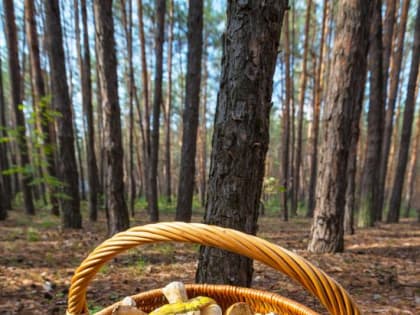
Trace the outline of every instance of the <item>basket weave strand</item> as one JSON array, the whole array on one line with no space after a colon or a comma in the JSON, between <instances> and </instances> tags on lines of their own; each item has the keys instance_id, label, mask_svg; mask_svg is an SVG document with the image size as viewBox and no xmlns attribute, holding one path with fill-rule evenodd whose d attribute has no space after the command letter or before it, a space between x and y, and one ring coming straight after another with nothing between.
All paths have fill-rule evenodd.
<instances>
[{"instance_id":1,"label":"basket weave strand","mask_svg":"<svg viewBox=\"0 0 420 315\"><path fill-rule=\"evenodd\" d=\"M90 281L104 264L118 254L135 246L152 243L172 241L192 243L221 248L259 261L285 274L299 283L308 291L318 298L331 314L344 315L361 314L357 306L346 291L334 280L303 258L281 247L254 236L230 229L196 223L169 222L146 225L132 228L124 232L118 233L98 246L81 264L77 269L72 279L68 299L67 315L78 315L87 313L86 291Z\"/></svg>"}]
</instances>

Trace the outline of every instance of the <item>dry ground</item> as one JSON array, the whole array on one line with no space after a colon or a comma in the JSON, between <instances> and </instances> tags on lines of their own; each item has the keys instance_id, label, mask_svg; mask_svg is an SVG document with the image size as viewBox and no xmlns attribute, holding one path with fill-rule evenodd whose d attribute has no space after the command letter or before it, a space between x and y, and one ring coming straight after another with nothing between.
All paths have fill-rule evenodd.
<instances>
[{"instance_id":1,"label":"dry ground","mask_svg":"<svg viewBox=\"0 0 420 315\"><path fill-rule=\"evenodd\" d=\"M349 291L366 314L420 314L420 226L410 221L392 225L380 225L372 229L360 230L353 236L346 236L346 251L341 254L316 255L307 253L305 249L307 243L310 221L305 219L295 219L288 223L283 222L275 216L268 216L260 219L259 236L294 251L305 257L331 275ZM45 214L30 218L14 210L7 221L0 223L0 314L65 314L66 296L73 271L88 253L105 238L106 228L103 220L93 225L86 222L82 231L62 231L57 227L59 223L58 219ZM170 281L181 280L187 283L193 282L198 246L178 244L160 244L138 248L116 258L99 272L88 293L89 306L93 312L103 306L109 305L125 296L166 285ZM279 293L317 310L325 313L324 309L298 285L268 267L256 263L254 277L254 287ZM148 223L138 218L134 224L138 225ZM166 215L161 219L171 221L172 215ZM194 215L194 221L201 221L201 215Z\"/></svg>"}]
</instances>

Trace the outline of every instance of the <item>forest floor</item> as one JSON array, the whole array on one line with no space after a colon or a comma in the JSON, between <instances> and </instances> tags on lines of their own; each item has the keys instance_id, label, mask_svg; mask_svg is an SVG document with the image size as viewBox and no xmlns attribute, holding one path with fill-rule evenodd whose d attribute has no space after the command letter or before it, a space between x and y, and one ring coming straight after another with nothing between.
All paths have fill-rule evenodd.
<instances>
[{"instance_id":1,"label":"forest floor","mask_svg":"<svg viewBox=\"0 0 420 315\"><path fill-rule=\"evenodd\" d=\"M350 292L365 314L420 314L420 225L406 220L399 224L388 225L380 224L376 228L357 230L354 236L345 236L345 253L317 255L306 252L310 224L310 220L298 218L286 223L273 214L260 218L258 235L274 243L291 250L308 259L338 281ZM75 269L87 254L106 237L106 225L103 219L93 225L85 221L82 231L59 230L59 219L46 214L39 214L31 219L18 211L12 211L7 221L0 223L0 314L65 314L66 298L71 277ZM131 250L115 259L102 268L89 288L87 297L91 311L96 311L121 299L125 296L163 286L172 281L179 280L189 283L194 282L198 246L179 244L154 244ZM300 287L272 269L257 263L255 267L253 286L289 297L324 314L324 308ZM132 225L147 224L145 213L138 213ZM162 215L161 221L172 221L173 214ZM192 221L201 222L202 215L196 213Z\"/></svg>"}]
</instances>

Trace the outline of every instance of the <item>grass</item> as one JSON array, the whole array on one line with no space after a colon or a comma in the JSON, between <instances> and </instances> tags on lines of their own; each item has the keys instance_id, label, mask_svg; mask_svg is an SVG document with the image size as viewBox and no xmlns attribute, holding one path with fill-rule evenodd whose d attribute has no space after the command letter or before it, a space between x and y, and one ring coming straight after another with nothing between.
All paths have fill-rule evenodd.
<instances>
[{"instance_id":1,"label":"grass","mask_svg":"<svg viewBox=\"0 0 420 315\"><path fill-rule=\"evenodd\" d=\"M27 241L32 242L36 242L40 240L40 234L38 230L34 228L30 227L29 227L27 231L26 236Z\"/></svg>"}]
</instances>

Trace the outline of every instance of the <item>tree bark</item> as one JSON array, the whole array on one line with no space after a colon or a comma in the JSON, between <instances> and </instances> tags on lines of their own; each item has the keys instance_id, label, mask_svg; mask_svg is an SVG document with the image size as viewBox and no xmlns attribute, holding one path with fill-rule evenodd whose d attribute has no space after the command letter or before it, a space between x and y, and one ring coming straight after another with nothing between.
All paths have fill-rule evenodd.
<instances>
[{"instance_id":1,"label":"tree bark","mask_svg":"<svg viewBox=\"0 0 420 315\"><path fill-rule=\"evenodd\" d=\"M377 196L377 180L379 176L379 168L381 157L381 152L385 106L384 107L383 76L383 61L382 30L382 17L381 13L382 7L382 0L375 0L371 29L370 40L369 65L370 75L370 84L368 122L368 126L365 153L365 163L363 167L361 188L361 192L358 222L358 227L370 227L374 225L376 216L375 212Z\"/></svg>"},{"instance_id":2,"label":"tree bark","mask_svg":"<svg viewBox=\"0 0 420 315\"><path fill-rule=\"evenodd\" d=\"M201 151L200 170L200 198L202 207L205 208L207 187L207 116L206 118L207 112L208 86L208 70L207 66L208 58L208 54L207 50L208 44L208 34L206 31L204 35L203 56L203 62L202 66L203 70L202 89L202 95L201 100L202 104L200 117L201 121L199 128L200 134L200 147Z\"/></svg>"},{"instance_id":3,"label":"tree bark","mask_svg":"<svg viewBox=\"0 0 420 315\"><path fill-rule=\"evenodd\" d=\"M309 29L310 27L312 0L308 0L307 5L305 25L305 33L304 48L302 66L302 70L300 86L299 99L299 110L297 144L295 159L294 163L293 182L293 191L292 200L291 215L296 216L297 214L300 185L300 170L302 162L302 143L303 121L303 116L305 97L306 88L307 82L307 63L309 47Z\"/></svg>"},{"instance_id":4,"label":"tree bark","mask_svg":"<svg viewBox=\"0 0 420 315\"><path fill-rule=\"evenodd\" d=\"M160 110L162 102L162 83L163 61L164 28L166 5L166 0L157 0L156 5L156 17L157 25L155 43L155 50L156 54L155 65L155 76L154 80L155 84L154 88L153 115L152 127L150 142L150 158L148 158L149 165L148 166L148 174L149 194L148 203L150 214L150 221L155 222L159 221L159 217L157 183L157 178L158 174L157 170L158 164L159 138Z\"/></svg>"},{"instance_id":5,"label":"tree bark","mask_svg":"<svg viewBox=\"0 0 420 315\"><path fill-rule=\"evenodd\" d=\"M319 127L320 112L322 97L322 93L324 66L324 54L326 50L326 38L328 30L327 27L327 18L329 10L329 0L324 0L323 9L323 13L321 33L320 47L319 60L317 65L315 81L315 94L313 108L314 113L313 116L312 142L311 153L311 162L310 175L308 199L308 204L306 216L308 217L312 217L315 206L315 194L318 163L318 149Z\"/></svg>"},{"instance_id":6,"label":"tree bark","mask_svg":"<svg viewBox=\"0 0 420 315\"><path fill-rule=\"evenodd\" d=\"M176 220L190 222L192 214L192 201L194 189L195 173L195 160L196 154L197 132L199 113L201 78L201 66L203 33L203 0L189 0L188 25L188 56L185 105L183 117L183 130L181 154L181 161L177 201Z\"/></svg>"},{"instance_id":7,"label":"tree bark","mask_svg":"<svg viewBox=\"0 0 420 315\"><path fill-rule=\"evenodd\" d=\"M65 59L63 47L63 41L60 17L59 4L57 0L45 1L46 21L50 67L50 74L53 107L61 114L57 119L58 156L59 176L62 183L61 191L62 195L59 200L62 216L62 223L64 228L81 228L82 224L80 208L79 185L74 143L73 122L73 118L69 94L69 90L67 85Z\"/></svg>"},{"instance_id":8,"label":"tree bark","mask_svg":"<svg viewBox=\"0 0 420 315\"><path fill-rule=\"evenodd\" d=\"M34 93L35 111L37 115L37 120L39 121L43 136L43 154L46 159L48 175L54 178L57 177L54 152L55 148L55 141L51 132L51 124L48 112L50 106L47 102L45 85L41 67L39 46L38 39L35 16L35 6L33 0L25 0L25 24L31 63L31 71L32 85ZM51 206L51 213L55 215L59 215L59 205L56 196L56 188L50 184L48 187Z\"/></svg>"},{"instance_id":9,"label":"tree bark","mask_svg":"<svg viewBox=\"0 0 420 315\"><path fill-rule=\"evenodd\" d=\"M287 7L287 1L278 1L270 0L263 3L257 2L229 1L227 9L227 29L223 39L222 73L216 110L206 210L205 222L236 229L252 234L256 234L257 228L258 211L264 174L264 167L269 138L269 115L271 107L272 87L283 15ZM233 284L249 287L252 277L252 260L213 248L202 247L200 251L199 265L196 276L197 282Z\"/></svg>"},{"instance_id":10,"label":"tree bark","mask_svg":"<svg viewBox=\"0 0 420 315\"><path fill-rule=\"evenodd\" d=\"M134 108L133 104L134 100L134 76L133 59L132 30L132 4L131 0L128 1L128 16L127 18L126 5L126 0L121 0L122 19L123 23L127 46L128 72L128 82L127 87L129 95L129 140L128 149L129 153L128 162L128 172L127 176L129 180L128 188L129 190L128 196L129 202L129 211L134 218L134 209L136 193L135 183L134 168Z\"/></svg>"},{"instance_id":11,"label":"tree bark","mask_svg":"<svg viewBox=\"0 0 420 315\"><path fill-rule=\"evenodd\" d=\"M354 221L355 199L355 184L357 165L357 148L358 136L359 130L358 123L354 123L352 130L352 139L349 151L347 168L346 175L347 185L346 190L346 194L344 214L344 232L351 235L355 233L354 229Z\"/></svg>"},{"instance_id":12,"label":"tree bark","mask_svg":"<svg viewBox=\"0 0 420 315\"><path fill-rule=\"evenodd\" d=\"M392 48L392 42L394 33L394 29L396 17L396 5L397 1L393 0L387 0L386 9L385 15L383 21L383 60L382 64L383 68L383 95L384 101L386 104L388 82L389 74L389 66Z\"/></svg>"},{"instance_id":13,"label":"tree bark","mask_svg":"<svg viewBox=\"0 0 420 315\"><path fill-rule=\"evenodd\" d=\"M148 74L146 54L146 46L144 30L143 15L143 5L142 0L137 1L139 28L139 36L141 56L142 82L142 89L144 108L144 122L140 121L140 125L144 124L145 136L143 142L143 164L145 176L145 188L146 198L149 204L149 199L150 195L149 191L150 187L149 176L149 161L151 152L150 129L150 108L148 79ZM150 205L148 205L148 211L150 215Z\"/></svg>"},{"instance_id":14,"label":"tree bark","mask_svg":"<svg viewBox=\"0 0 420 315\"><path fill-rule=\"evenodd\" d=\"M169 0L169 28L168 41L167 48L168 46L167 59L168 78L167 89L167 94L165 116L165 171L166 175L165 180L165 193L168 203L171 203L172 194L171 179L172 181L171 170L171 132L172 90L172 62L173 40L174 16L174 4L173 0Z\"/></svg>"},{"instance_id":15,"label":"tree bark","mask_svg":"<svg viewBox=\"0 0 420 315\"><path fill-rule=\"evenodd\" d=\"M285 86L286 84L285 100L283 112L283 121L282 134L283 138L282 149L282 191L281 195L282 203L282 212L284 221L288 221L289 212L288 209L288 196L290 187L289 186L289 159L290 137L290 107L292 99L291 73L290 60L291 56L290 49L290 43L289 36L290 38L289 23L289 11L286 11L284 17L284 34L285 68Z\"/></svg>"},{"instance_id":16,"label":"tree bark","mask_svg":"<svg viewBox=\"0 0 420 315\"><path fill-rule=\"evenodd\" d=\"M410 0L404 0L401 10L401 14L397 37L395 45L395 49L392 58L390 74L390 84L388 94L387 111L386 109L381 158L379 176L377 186L378 184L378 194L376 202L375 216L377 221L381 221L383 211L385 196L385 186L389 156L389 150L390 152L392 134L394 117L394 113L397 96L403 53L404 41L409 7L410 5ZM384 61L386 64L387 60L385 55ZM387 73L387 69L385 69L385 74ZM391 43L384 43L388 45Z\"/></svg>"},{"instance_id":17,"label":"tree bark","mask_svg":"<svg viewBox=\"0 0 420 315\"><path fill-rule=\"evenodd\" d=\"M412 128L412 124L414 116L415 102L415 93L417 78L419 70L420 54L420 3L417 6L417 13L415 27L412 55L412 59L407 90L402 130L398 156L398 163L395 172L392 191L387 219L387 223L395 223L399 221L400 213L401 201L404 178L407 164Z\"/></svg>"},{"instance_id":18,"label":"tree bark","mask_svg":"<svg viewBox=\"0 0 420 315\"><path fill-rule=\"evenodd\" d=\"M92 222L97 220L98 202L98 189L99 185L97 164L95 150L95 133L93 113L92 94L91 65L89 40L88 36L89 32L87 21L87 13L86 0L81 0L81 9L83 32L83 56L81 52L81 61L80 66L81 70L82 94L82 101L87 124L86 154L89 190L89 195L88 199L89 203L89 218Z\"/></svg>"},{"instance_id":19,"label":"tree bark","mask_svg":"<svg viewBox=\"0 0 420 315\"><path fill-rule=\"evenodd\" d=\"M418 152L420 148L420 111L417 119L416 134L412 146L410 159L409 166L409 170L407 178L407 188L405 201L406 203L404 217L408 218L410 214L412 203L413 196L415 192L415 184L417 172L417 164L418 166L417 158Z\"/></svg>"},{"instance_id":20,"label":"tree bark","mask_svg":"<svg viewBox=\"0 0 420 315\"><path fill-rule=\"evenodd\" d=\"M102 105L105 115L105 144L106 168L106 187L105 192L107 196L107 206L109 213L109 220L110 236L129 227L129 216L124 196L123 165L123 153L121 129L120 112L118 97L118 90L117 63L115 50L114 29L112 10L112 0L94 0L94 11L96 23L96 33L98 49L99 74L101 85L101 91Z\"/></svg>"},{"instance_id":21,"label":"tree bark","mask_svg":"<svg viewBox=\"0 0 420 315\"><path fill-rule=\"evenodd\" d=\"M320 166L316 191L316 205L308 250L312 252L336 252L344 250L343 224L347 178L342 174L346 174L350 147L352 142L352 129L359 120L365 80L371 3L363 0L341 0L339 4L339 8L337 16L336 35L334 45L332 67L329 79L329 87L326 98L326 107L324 119L325 128L321 150Z\"/></svg>"},{"instance_id":22,"label":"tree bark","mask_svg":"<svg viewBox=\"0 0 420 315\"><path fill-rule=\"evenodd\" d=\"M11 209L12 191L11 179L9 175L5 175L1 174L5 170L9 169L9 160L7 154L10 148L10 147L5 141L0 144L0 180L2 185L2 189L0 191L3 197L2 199L3 203L3 211L9 210ZM0 71L0 137L3 138L7 137L7 129L8 127L6 121L6 105L4 96L3 81L3 73L4 72ZM0 56L0 69L2 69L2 61ZM3 212L3 216L5 217Z\"/></svg>"},{"instance_id":23,"label":"tree bark","mask_svg":"<svg viewBox=\"0 0 420 315\"><path fill-rule=\"evenodd\" d=\"M32 215L35 214L35 210L32 195L32 190L30 184L32 180L32 176L31 172L27 170L30 164L28 148L25 132L26 134L25 119L23 109L21 109L22 100L21 95L21 76L19 64L17 33L15 21L15 17L13 0L3 0L4 11L6 36L6 40L8 49L9 72L11 89L11 102L15 120L15 124L17 131L17 145L18 143L17 158L20 169L21 168L25 170L19 177L20 185L23 192L25 213Z\"/></svg>"}]
</instances>

